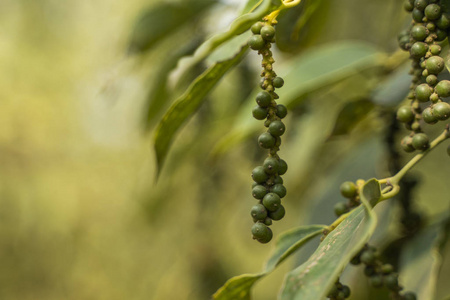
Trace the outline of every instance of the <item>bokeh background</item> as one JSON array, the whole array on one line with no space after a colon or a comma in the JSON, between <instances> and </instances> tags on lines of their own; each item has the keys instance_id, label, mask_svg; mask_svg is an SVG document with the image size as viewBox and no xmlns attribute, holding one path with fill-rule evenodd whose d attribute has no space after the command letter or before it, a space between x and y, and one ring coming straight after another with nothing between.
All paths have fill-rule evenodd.
<instances>
[{"instance_id":1,"label":"bokeh background","mask_svg":"<svg viewBox=\"0 0 450 300\"><path fill-rule=\"evenodd\" d=\"M251 170L264 159L264 153L256 145L256 134L213 152L236 123L236 114L244 109L259 81L258 56L252 52L234 69L228 73L177 137L158 180L152 141L153 130L167 107L210 62L206 61L184 76L176 66L177 51L188 53L209 36L226 29L232 20L241 13L245 3L238 1L170 1L197 6L183 24L148 45L145 41L147 31L160 31L158 18L142 21L148 12L166 2L147 0L1 0L0 8L0 300L114 299L207 299L229 278L240 273L259 272L272 247L251 241L249 209L254 203L250 194ZM323 50L365 48L371 57L366 64L349 61L350 75L346 68L319 81L317 88L292 96L300 101L292 105L281 155L290 165L284 180L289 193L285 200L286 218L273 226L275 235L292 227L313 222L329 223L333 218L333 204L342 200L338 192L341 181L388 176L385 137L395 106L401 102L408 88L407 55L397 51L396 35L409 23L400 1L384 0L323 0L307 13L302 5L280 17L275 69L281 77L292 71L292 62ZM419 210L429 216L448 210L450 162L441 146L413 171L419 182L414 199ZM299 257L290 260L256 286L254 296L258 300L275 299L285 273L301 261ZM342 117L336 132L338 116L346 105L355 101L372 101L375 106L361 112L350 105L351 115ZM302 77L286 80L286 87L300 84ZM395 232L384 230L383 237L396 237ZM315 73L314 69L301 70L303 76ZM156 97L160 106L148 111ZM437 125L429 130L432 136L440 131ZM167 88L157 90L168 77ZM337 60L330 55L323 64ZM437 295L446 296L444 287Z\"/></svg>"}]
</instances>

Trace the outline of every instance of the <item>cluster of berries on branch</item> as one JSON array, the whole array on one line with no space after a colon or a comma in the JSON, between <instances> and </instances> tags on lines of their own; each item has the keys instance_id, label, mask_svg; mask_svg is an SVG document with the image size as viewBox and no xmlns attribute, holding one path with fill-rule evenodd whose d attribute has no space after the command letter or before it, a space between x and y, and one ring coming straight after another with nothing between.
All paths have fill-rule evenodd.
<instances>
[{"instance_id":1,"label":"cluster of berries on branch","mask_svg":"<svg viewBox=\"0 0 450 300\"><path fill-rule=\"evenodd\" d=\"M283 218L285 214L285 209L281 203L281 199L286 196L286 189L280 176L285 174L288 168L286 162L278 156L277 152L279 151L281 143L281 137L284 133L286 128L282 120L287 114L287 108L283 105L275 103L279 97L275 92L275 88L281 88L284 84L283 78L277 76L273 69L273 65L274 61L271 50L271 44L275 42L275 20L263 20L265 21L255 23L251 28L253 34L248 41L250 48L258 52L262 57L261 87L262 91L257 94L256 99L256 105L252 112L254 118L258 120L264 120L264 126L268 129L258 137L258 143L261 148L268 150L268 156L265 160L262 166L255 167L252 172L253 183L252 192L253 197L257 199L258 203L252 207L251 213L254 223L252 230L253 238L262 243L267 243L273 238L273 233L269 227L273 221L277 221Z\"/></svg>"},{"instance_id":2,"label":"cluster of berries on branch","mask_svg":"<svg viewBox=\"0 0 450 300\"><path fill-rule=\"evenodd\" d=\"M447 37L450 26L450 15L444 12L444 8L440 0L406 0L404 7L412 16L412 22L409 29L399 35L399 44L402 49L409 52L412 61L412 65L410 73L413 77L407 98L410 100L410 104L399 108L397 112L397 119L405 124L407 129L412 133L402 139L401 145L405 152L412 152L416 150L425 150L429 148L429 138L422 130L420 121L431 124L447 120L450 116L450 105L443 99L450 96L450 80L440 80L438 76L445 68L444 59L440 56L442 49L441 44Z\"/></svg>"}]
</instances>

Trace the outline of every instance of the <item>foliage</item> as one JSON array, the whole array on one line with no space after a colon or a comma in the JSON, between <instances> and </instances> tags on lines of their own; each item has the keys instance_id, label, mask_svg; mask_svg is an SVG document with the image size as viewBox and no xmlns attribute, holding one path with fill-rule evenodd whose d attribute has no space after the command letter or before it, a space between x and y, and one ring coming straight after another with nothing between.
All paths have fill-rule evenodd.
<instances>
[{"instance_id":1,"label":"foliage","mask_svg":"<svg viewBox=\"0 0 450 300\"><path fill-rule=\"evenodd\" d=\"M444 121L431 126L420 121L421 129L429 138L430 148L412 154L404 153L400 145L402 137L409 134L396 120L396 109L406 106L411 82L409 54L398 50L397 34L408 27L411 20L400 1L339 0L262 1L115 1L98 0L88 5L71 0L65 2L16 0L3 2L0 23L5 30L0 41L0 62L2 83L0 120L0 236L2 269L0 299L211 299L323 299L333 290L351 289L351 299L388 299L389 288L375 289L376 279L397 279L403 291L389 290L394 293L414 292L418 299L445 299L450 293L446 279L449 275L448 252L449 161L444 149L448 144ZM263 161L265 155L258 146L257 137L266 128L251 115L260 86L257 54L247 49L250 26L279 10L273 47L274 69L284 80L277 102L288 108L280 154L290 167L283 179L288 192L283 201L287 216L272 226L275 239L266 246L251 240L251 170ZM346 198L339 195L340 184L353 181L358 195ZM351 264L373 249L377 259L357 268ZM450 79L447 70L438 75L440 82ZM381 268L390 264L394 270L385 274ZM441 56L445 57L449 47L443 42ZM253 273L265 259L267 265L259 272ZM372 269L376 274L363 276Z\"/></svg>"}]
</instances>

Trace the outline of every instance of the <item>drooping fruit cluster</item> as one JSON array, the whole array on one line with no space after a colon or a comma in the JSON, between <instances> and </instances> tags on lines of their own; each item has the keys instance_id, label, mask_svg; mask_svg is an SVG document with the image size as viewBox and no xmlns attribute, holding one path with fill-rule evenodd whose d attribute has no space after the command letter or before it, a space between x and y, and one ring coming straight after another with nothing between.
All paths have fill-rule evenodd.
<instances>
[{"instance_id":1,"label":"drooping fruit cluster","mask_svg":"<svg viewBox=\"0 0 450 300\"><path fill-rule=\"evenodd\" d=\"M413 77L407 98L411 100L410 105L400 107L397 112L397 119L405 124L406 128L411 130L411 134L402 138L401 145L406 152L412 152L416 150L426 150L429 146L429 137L422 131L420 121L431 124L446 120L450 117L450 105L442 100L450 95L450 80L439 80L437 76L445 69L444 59L440 56L442 49L439 43L447 39L447 32L450 28L450 15L444 12L440 0L406 0L404 6L407 11L411 13L413 21L408 31L399 34L399 44L402 49L410 52L410 56L412 60L412 67L410 73Z\"/></svg>"},{"instance_id":2,"label":"drooping fruit cluster","mask_svg":"<svg viewBox=\"0 0 450 300\"><path fill-rule=\"evenodd\" d=\"M349 181L343 182L340 187L340 194L349 200L347 201L338 202L334 207L334 211L337 216L340 216L348 212L353 208L358 206L360 204L359 191L357 186L355 183Z\"/></svg>"},{"instance_id":3,"label":"drooping fruit cluster","mask_svg":"<svg viewBox=\"0 0 450 300\"><path fill-rule=\"evenodd\" d=\"M329 292L327 296L330 300L343 300L350 297L351 291L349 287L339 282L339 278L338 280L333 286Z\"/></svg>"},{"instance_id":4,"label":"drooping fruit cluster","mask_svg":"<svg viewBox=\"0 0 450 300\"><path fill-rule=\"evenodd\" d=\"M365 245L364 248L350 261L354 265L358 265L362 263L365 265L364 273L369 279L369 284L375 288L380 288L384 286L390 290L392 299L401 300L416 300L416 295L411 292L400 293L404 288L398 283L398 273L394 272L393 266L389 264L384 264L380 259L377 249L373 246Z\"/></svg>"},{"instance_id":5,"label":"drooping fruit cluster","mask_svg":"<svg viewBox=\"0 0 450 300\"><path fill-rule=\"evenodd\" d=\"M275 37L275 30L273 26L277 21L267 21L255 23L251 28L253 34L248 41L250 48L257 51L262 57L261 87L262 91L258 93L255 100L257 104L252 111L253 117L258 120L265 120L264 125L268 129L258 137L258 143L261 148L269 150L268 156L265 160L262 166L258 166L252 171L253 185L252 194L254 198L258 199L259 203L253 206L251 210L251 215L255 223L252 228L253 238L262 243L268 243L272 238L273 234L269 226L275 221L282 219L285 214L285 209L281 203L281 199L286 196L286 190L281 175L285 174L287 170L287 163L279 157L277 153L281 144L281 137L285 131L285 124L281 121L287 114L287 110L285 106L276 103L275 99L280 98L275 92L275 88L281 88L284 83L283 79L277 76L272 67L274 60L270 49Z\"/></svg>"}]
</instances>

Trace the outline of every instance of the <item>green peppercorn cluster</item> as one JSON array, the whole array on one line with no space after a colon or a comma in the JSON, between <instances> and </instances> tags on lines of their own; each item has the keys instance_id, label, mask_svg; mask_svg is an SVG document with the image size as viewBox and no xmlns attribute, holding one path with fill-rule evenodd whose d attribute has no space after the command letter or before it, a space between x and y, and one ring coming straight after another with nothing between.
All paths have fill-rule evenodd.
<instances>
[{"instance_id":1,"label":"green peppercorn cluster","mask_svg":"<svg viewBox=\"0 0 450 300\"><path fill-rule=\"evenodd\" d=\"M351 291L349 287L339 282L339 278L338 280L333 286L329 292L327 296L329 299L334 300L343 300L350 297Z\"/></svg>"},{"instance_id":2,"label":"green peppercorn cluster","mask_svg":"<svg viewBox=\"0 0 450 300\"><path fill-rule=\"evenodd\" d=\"M426 150L429 146L429 137L422 131L420 119L426 123L431 124L446 120L450 117L450 105L442 100L450 95L450 80L439 80L437 76L445 69L444 59L440 56L442 49L439 43L445 40L450 29L450 15L443 12L440 0L405 0L405 10L411 13L413 21L408 31L399 34L399 44L402 49L410 52L410 56L412 60L412 67L410 73L413 77L407 98L411 100L410 105L400 107L397 112L397 119L405 124L407 129L411 130L411 134L402 138L401 145L406 152L412 152L416 150Z\"/></svg>"},{"instance_id":3,"label":"green peppercorn cluster","mask_svg":"<svg viewBox=\"0 0 450 300\"><path fill-rule=\"evenodd\" d=\"M376 247L365 245L363 249L351 260L351 264L356 265L363 263L365 266L364 273L369 279L370 285L376 288L380 288L384 286L391 291L391 298L397 300L416 300L416 295L411 292L400 293L404 288L398 283L398 273L394 272L393 266L389 264L384 264L380 259Z\"/></svg>"},{"instance_id":4,"label":"green peppercorn cluster","mask_svg":"<svg viewBox=\"0 0 450 300\"><path fill-rule=\"evenodd\" d=\"M349 200L347 201L338 202L334 207L334 211L337 216L340 216L348 212L353 208L359 205L360 204L359 191L359 190L356 184L352 182L349 181L343 182L340 187L340 194Z\"/></svg>"},{"instance_id":5,"label":"green peppercorn cluster","mask_svg":"<svg viewBox=\"0 0 450 300\"><path fill-rule=\"evenodd\" d=\"M248 41L250 48L258 52L262 57L261 87L262 91L257 94L256 99L256 105L252 112L254 118L258 120L265 120L264 125L268 130L258 137L258 143L261 148L267 149L269 153L262 166L256 167L252 172L252 177L254 181L252 192L253 197L258 200L258 204L254 205L251 210L251 215L255 224L253 225L252 230L253 238L262 243L268 243L272 238L273 234L269 226L275 221L282 219L285 214L285 209L281 203L281 199L286 196L286 190L281 175L285 174L287 170L287 165L285 161L279 157L277 153L281 144L281 137L285 131L285 124L281 121L287 114L287 110L285 106L275 103L279 96L275 93L275 89L283 86L284 82L282 78L277 76L272 67L274 62L270 48L275 39L275 33L274 22L265 21L256 23L250 28L253 34Z\"/></svg>"}]
</instances>

